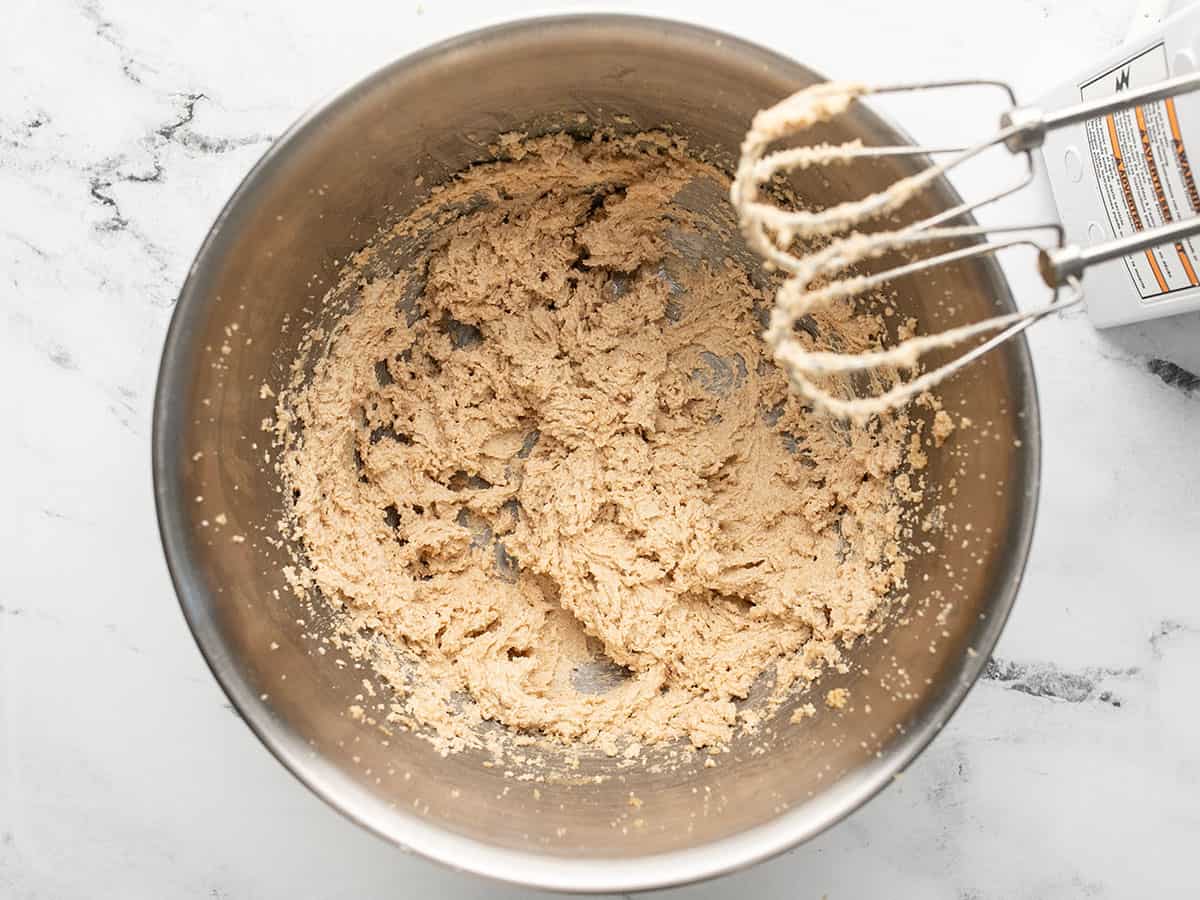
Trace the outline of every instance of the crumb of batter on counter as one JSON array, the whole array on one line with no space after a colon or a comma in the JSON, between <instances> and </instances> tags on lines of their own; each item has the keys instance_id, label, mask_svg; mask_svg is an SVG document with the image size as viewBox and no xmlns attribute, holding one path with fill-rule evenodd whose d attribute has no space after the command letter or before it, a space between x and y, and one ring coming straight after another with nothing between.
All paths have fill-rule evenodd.
<instances>
[{"instance_id":1,"label":"crumb of batter on counter","mask_svg":"<svg viewBox=\"0 0 1200 900\"><path fill-rule=\"evenodd\" d=\"M944 410L939 409L934 415L931 432L936 447L941 447L949 436L954 432L956 426L948 413Z\"/></svg>"},{"instance_id":2,"label":"crumb of batter on counter","mask_svg":"<svg viewBox=\"0 0 1200 900\"><path fill-rule=\"evenodd\" d=\"M843 688L836 688L828 691L825 696L825 702L826 706L832 709L844 709L848 703L849 693L847 689Z\"/></svg>"},{"instance_id":3,"label":"crumb of batter on counter","mask_svg":"<svg viewBox=\"0 0 1200 900\"><path fill-rule=\"evenodd\" d=\"M415 264L367 271L375 252L364 250L341 283L354 285L354 307L333 326L315 327L276 405L274 422L288 513L282 531L300 550L285 573L295 594L329 605L351 658L372 671L397 694L388 720L428 734L442 753L483 746L497 758L522 742L552 740L627 760L671 740L723 748L744 725L750 729L829 668L846 669L844 651L877 629L906 584L907 552L900 539L920 490L910 479L901 498L895 479L904 466L925 466L919 435L903 411L854 425L812 413L766 354L760 315L772 305L773 285L727 256L695 251L737 227L724 203L729 179L666 133L619 136L508 136L496 142L497 161L473 166L446 184L379 240L408 241L423 254ZM839 302L814 314L815 326L842 350L876 349L886 333L879 315ZM720 228L676 198L708 196L729 218ZM738 706L766 672L766 693L754 699L755 714L738 718Z\"/></svg>"},{"instance_id":4,"label":"crumb of batter on counter","mask_svg":"<svg viewBox=\"0 0 1200 900\"><path fill-rule=\"evenodd\" d=\"M214 517L214 521L216 525L222 526L226 525L228 521L227 516L223 513L219 513Z\"/></svg>"}]
</instances>

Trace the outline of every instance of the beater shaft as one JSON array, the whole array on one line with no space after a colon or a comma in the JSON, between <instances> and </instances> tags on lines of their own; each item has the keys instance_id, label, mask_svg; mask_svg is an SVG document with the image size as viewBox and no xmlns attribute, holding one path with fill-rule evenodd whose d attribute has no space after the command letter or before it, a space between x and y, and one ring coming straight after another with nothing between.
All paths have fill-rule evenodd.
<instances>
[{"instance_id":1,"label":"beater shaft","mask_svg":"<svg viewBox=\"0 0 1200 900\"><path fill-rule=\"evenodd\" d=\"M1200 216L1172 222L1123 237L1084 248L1077 245L1069 245L1056 250L1043 250L1039 257L1039 270L1046 284L1053 288L1065 285L1071 277L1078 278L1091 266L1162 245L1172 243L1200 234Z\"/></svg>"},{"instance_id":2,"label":"beater shaft","mask_svg":"<svg viewBox=\"0 0 1200 900\"><path fill-rule=\"evenodd\" d=\"M1121 91L1110 96L1078 104L1048 113L1035 106L1018 107L1003 114L1000 121L1002 135L1011 131L1004 139L1005 145L1014 152L1034 149L1041 146L1050 131L1141 105L1155 102L1200 89L1200 73L1193 73L1150 84L1144 87Z\"/></svg>"}]
</instances>

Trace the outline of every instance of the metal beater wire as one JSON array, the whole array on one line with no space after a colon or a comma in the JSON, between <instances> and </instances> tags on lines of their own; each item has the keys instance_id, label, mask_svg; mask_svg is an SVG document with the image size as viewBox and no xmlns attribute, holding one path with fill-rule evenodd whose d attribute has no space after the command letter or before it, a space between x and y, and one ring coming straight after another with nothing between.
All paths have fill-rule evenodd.
<instances>
[{"instance_id":1,"label":"metal beater wire","mask_svg":"<svg viewBox=\"0 0 1200 900\"><path fill-rule=\"evenodd\" d=\"M1049 315L1083 302L1082 273L1089 265L1200 232L1200 218L1173 223L1084 251L1067 245L1061 224L990 226L951 223L1027 188L1035 178L1032 154L1051 129L1200 88L1200 72L1049 114L1032 107L1018 107L1012 87L998 80L968 79L874 86L851 83L817 83L758 114L746 137L730 196L749 244L772 266L786 272L765 337L794 388L818 407L837 415L859 419L897 408ZM901 341L891 348L854 354L809 350L796 332L796 322L820 306L875 290L896 279L1021 246L1037 251L1039 269L1051 292L1051 300L1032 308ZM869 147L857 143L806 145L768 152L769 146L841 114L866 96L977 87L1000 89L1010 105L994 135L963 147L895 146ZM879 192L818 211L785 209L760 200L760 186L776 176L799 169L848 163L856 159L946 156ZM1025 158L1022 174L1015 182L896 230L860 234L855 227L899 210L915 195L997 144ZM813 381L827 374L884 369L915 371L923 354L993 332L998 332L945 364L870 397L842 399ZM893 252L919 253L936 242L970 241L969 245L927 256L869 275L845 275L855 264ZM800 254L792 247L811 238L833 238L825 247ZM1049 242L1025 237L995 237L1025 232L1050 232Z\"/></svg>"}]
</instances>

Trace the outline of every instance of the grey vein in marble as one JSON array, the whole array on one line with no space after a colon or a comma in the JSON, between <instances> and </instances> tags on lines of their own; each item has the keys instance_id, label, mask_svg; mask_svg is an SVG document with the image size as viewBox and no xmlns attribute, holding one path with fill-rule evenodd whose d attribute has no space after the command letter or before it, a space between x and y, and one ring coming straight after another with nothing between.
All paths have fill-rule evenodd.
<instances>
[{"instance_id":1,"label":"grey vein in marble","mask_svg":"<svg viewBox=\"0 0 1200 900\"><path fill-rule=\"evenodd\" d=\"M1009 689L1037 697L1054 699L1072 703L1096 700L1119 709L1123 703L1109 690L1100 688L1103 682L1114 679L1126 679L1138 675L1140 671L1138 667L1118 668L1095 667L1076 671L1063 670L1052 663L1026 664L1003 660L994 657L988 661L983 674L985 680L996 682Z\"/></svg>"},{"instance_id":2,"label":"grey vein in marble","mask_svg":"<svg viewBox=\"0 0 1200 900\"><path fill-rule=\"evenodd\" d=\"M1200 627L1193 627L1184 622L1172 619L1162 620L1150 638L1150 643L1152 654L1156 659L1162 659L1165 649L1165 645L1172 639L1179 635L1185 634L1190 635L1200 634Z\"/></svg>"},{"instance_id":3,"label":"grey vein in marble","mask_svg":"<svg viewBox=\"0 0 1200 900\"><path fill-rule=\"evenodd\" d=\"M1168 360L1156 358L1151 358L1146 365L1147 369L1165 384L1179 390L1185 394L1190 395L1200 389L1200 376L1195 374Z\"/></svg>"},{"instance_id":4,"label":"grey vein in marble","mask_svg":"<svg viewBox=\"0 0 1200 900\"><path fill-rule=\"evenodd\" d=\"M115 184L161 184L166 177L163 149L166 144L176 144L198 155L214 155L257 144L268 144L274 139L272 135L259 133L230 138L207 135L189 127L195 118L197 103L208 98L203 92L175 94L181 106L179 114L148 133L139 142L150 155L149 169L141 171L125 171L132 161L128 153L107 158L88 170L90 196L107 211L108 217L96 225L100 230L112 232L126 231L141 243L149 253L161 262L162 249L140 229L134 227L111 190Z\"/></svg>"},{"instance_id":5,"label":"grey vein in marble","mask_svg":"<svg viewBox=\"0 0 1200 900\"><path fill-rule=\"evenodd\" d=\"M97 37L109 44L118 52L121 60L121 71L128 80L137 85L143 84L143 78L136 70L145 67L136 60L126 47L121 31L105 14L97 0L85 0L80 5L80 10L84 17L92 26Z\"/></svg>"}]
</instances>

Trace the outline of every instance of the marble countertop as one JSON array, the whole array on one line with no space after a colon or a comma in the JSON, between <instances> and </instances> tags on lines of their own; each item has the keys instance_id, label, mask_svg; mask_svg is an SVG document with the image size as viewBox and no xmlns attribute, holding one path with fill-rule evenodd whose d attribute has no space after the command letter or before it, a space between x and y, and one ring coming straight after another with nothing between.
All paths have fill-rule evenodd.
<instances>
[{"instance_id":1,"label":"marble countertop","mask_svg":"<svg viewBox=\"0 0 1200 900\"><path fill-rule=\"evenodd\" d=\"M179 612L160 552L149 473L150 411L161 342L188 264L221 204L271 140L310 104L391 58L467 28L548 9L515 2L243 0L6 0L0 37L0 357L2 421L4 587L0 591L0 898L510 897L523 894L403 854L339 817L286 773L241 724L207 670ZM671 893L684 896L1009 898L1193 896L1200 829L1200 398L1200 320L1197 315L1100 332L1080 312L1035 328L1031 340L1041 395L1045 446L1040 518L1027 577L988 676L903 779L848 820L793 852L738 875ZM832 75L885 81L980 73L1010 79L1024 97L1035 97L1120 44L1134 16L1134 0L1043 0L796 3L612 2L605 8L689 18L766 43ZM1052 211L1044 186L1022 198L1017 213L1034 220Z\"/></svg>"}]
</instances>

